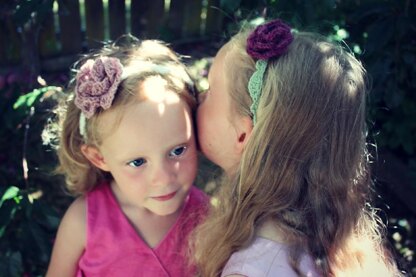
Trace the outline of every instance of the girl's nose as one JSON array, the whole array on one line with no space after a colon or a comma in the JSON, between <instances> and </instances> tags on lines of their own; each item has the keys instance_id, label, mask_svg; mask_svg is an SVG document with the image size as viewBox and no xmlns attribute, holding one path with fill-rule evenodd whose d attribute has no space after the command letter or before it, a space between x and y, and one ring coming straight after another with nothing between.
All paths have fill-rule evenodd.
<instances>
[{"instance_id":1,"label":"girl's nose","mask_svg":"<svg viewBox=\"0 0 416 277\"><path fill-rule=\"evenodd\" d=\"M152 183L155 186L164 186L169 184L173 182L174 176L174 172L173 167L168 164L170 163L165 163L157 166L154 171Z\"/></svg>"}]
</instances>

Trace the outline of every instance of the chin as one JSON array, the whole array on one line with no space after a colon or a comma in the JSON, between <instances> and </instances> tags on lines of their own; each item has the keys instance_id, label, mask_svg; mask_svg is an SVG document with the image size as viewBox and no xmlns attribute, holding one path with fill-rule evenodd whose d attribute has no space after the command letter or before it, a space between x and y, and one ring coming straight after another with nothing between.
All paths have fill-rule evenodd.
<instances>
[{"instance_id":1,"label":"chin","mask_svg":"<svg viewBox=\"0 0 416 277\"><path fill-rule=\"evenodd\" d=\"M160 216L168 216L176 213L179 209L153 209L152 211L155 215Z\"/></svg>"},{"instance_id":2,"label":"chin","mask_svg":"<svg viewBox=\"0 0 416 277\"><path fill-rule=\"evenodd\" d=\"M175 203L165 203L155 206L154 207L151 211L155 214L159 216L168 216L176 213L181 210L181 205L175 201Z\"/></svg>"}]
</instances>

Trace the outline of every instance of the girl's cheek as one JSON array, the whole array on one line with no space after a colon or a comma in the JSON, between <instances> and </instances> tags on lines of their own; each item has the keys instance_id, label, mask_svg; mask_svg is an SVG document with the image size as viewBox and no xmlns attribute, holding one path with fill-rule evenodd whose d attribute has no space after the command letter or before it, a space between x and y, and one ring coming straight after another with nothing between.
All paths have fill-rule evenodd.
<instances>
[{"instance_id":1,"label":"girl's cheek","mask_svg":"<svg viewBox=\"0 0 416 277\"><path fill-rule=\"evenodd\" d=\"M144 171L141 169L136 168L132 168L127 170L126 169L125 176L129 179L143 179L144 175Z\"/></svg>"},{"instance_id":2,"label":"girl's cheek","mask_svg":"<svg viewBox=\"0 0 416 277\"><path fill-rule=\"evenodd\" d=\"M184 166L188 168L188 170L197 172L198 161L196 153L194 154L196 155L194 155L187 160Z\"/></svg>"}]
</instances>

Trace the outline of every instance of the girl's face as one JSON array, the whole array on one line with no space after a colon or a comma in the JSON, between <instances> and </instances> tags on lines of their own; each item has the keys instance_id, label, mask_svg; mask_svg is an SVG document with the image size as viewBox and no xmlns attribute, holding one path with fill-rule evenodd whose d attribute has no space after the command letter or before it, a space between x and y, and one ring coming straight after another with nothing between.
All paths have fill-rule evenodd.
<instances>
[{"instance_id":1,"label":"girl's face","mask_svg":"<svg viewBox=\"0 0 416 277\"><path fill-rule=\"evenodd\" d=\"M102 125L115 126L114 130L108 137L104 138L103 142L99 149L104 163L100 168L110 172L114 178L115 182L113 189L120 202L124 201L128 204L144 209L161 216L172 214L178 211L186 198L196 176L197 164L197 152L193 129L191 112L188 105L176 93L166 89L164 81L160 78L150 78L142 83L140 89L145 100L123 108L125 110L120 122L115 112L110 111L102 116Z\"/></svg>"},{"instance_id":2,"label":"girl's face","mask_svg":"<svg viewBox=\"0 0 416 277\"><path fill-rule=\"evenodd\" d=\"M236 125L233 120L235 117L231 108L231 101L228 90L228 86L224 64L224 58L228 51L226 47L220 49L214 60L209 73L208 79L209 85L209 89L206 93L202 94L199 100L200 103L198 108L197 115L198 137L201 150L206 157L229 173L234 168L240 159L241 155L238 150L235 143L238 135L238 131Z\"/></svg>"}]
</instances>

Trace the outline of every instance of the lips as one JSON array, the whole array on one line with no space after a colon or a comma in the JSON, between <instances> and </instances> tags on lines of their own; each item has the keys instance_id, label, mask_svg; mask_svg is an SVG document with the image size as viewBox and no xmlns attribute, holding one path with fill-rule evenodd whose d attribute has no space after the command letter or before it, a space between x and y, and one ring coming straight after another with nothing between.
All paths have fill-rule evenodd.
<instances>
[{"instance_id":1,"label":"lips","mask_svg":"<svg viewBox=\"0 0 416 277\"><path fill-rule=\"evenodd\" d=\"M167 201L171 199L176 195L177 191L175 191L169 194L164 195L155 197L152 197L152 199L159 201Z\"/></svg>"}]
</instances>

